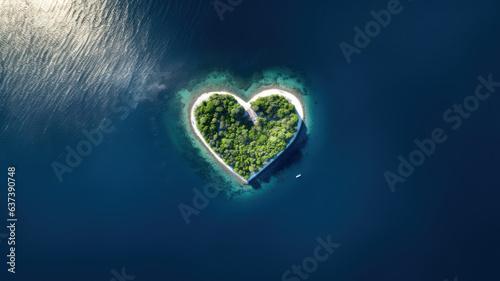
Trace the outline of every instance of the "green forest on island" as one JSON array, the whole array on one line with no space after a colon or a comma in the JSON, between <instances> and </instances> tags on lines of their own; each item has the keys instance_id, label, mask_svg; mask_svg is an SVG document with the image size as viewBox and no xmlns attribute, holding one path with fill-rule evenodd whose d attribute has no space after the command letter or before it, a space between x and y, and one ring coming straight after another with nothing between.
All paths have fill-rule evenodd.
<instances>
[{"instance_id":1,"label":"green forest on island","mask_svg":"<svg viewBox=\"0 0 500 281\"><path fill-rule=\"evenodd\" d=\"M273 95L259 98L251 103L251 107L258 115L254 124L246 113L244 109L232 95L213 94L208 101L204 101L195 110L196 125L206 141L217 154L243 178L248 178L252 172L257 172L280 152L285 149L287 145L297 130L298 117L294 105L281 95Z\"/></svg>"}]
</instances>

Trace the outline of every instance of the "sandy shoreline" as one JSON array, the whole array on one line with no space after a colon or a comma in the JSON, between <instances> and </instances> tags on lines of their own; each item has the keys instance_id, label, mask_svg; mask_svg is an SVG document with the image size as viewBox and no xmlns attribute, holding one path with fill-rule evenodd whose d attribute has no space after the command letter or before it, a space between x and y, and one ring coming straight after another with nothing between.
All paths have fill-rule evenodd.
<instances>
[{"instance_id":1,"label":"sandy shoreline","mask_svg":"<svg viewBox=\"0 0 500 281\"><path fill-rule=\"evenodd\" d=\"M241 180L246 183L247 183L263 171L287 149L292 144L300 130L304 117L304 108L299 98L288 92L278 89L269 89L261 92L252 97L251 101L246 102L234 94L222 91L216 91L202 94L191 106L190 119L191 126L193 130L198 137L208 149L215 158L225 167ZM225 94L233 96L245 109L247 111L251 110L250 103L261 97L272 95L280 95L284 97L295 106L299 119L297 126L297 130L285 149L280 152L256 173L253 173L246 179L234 171L232 167L228 165L213 151L201 134L196 126L195 116L194 113L196 108L201 105L203 101L208 100L212 94Z\"/></svg>"}]
</instances>

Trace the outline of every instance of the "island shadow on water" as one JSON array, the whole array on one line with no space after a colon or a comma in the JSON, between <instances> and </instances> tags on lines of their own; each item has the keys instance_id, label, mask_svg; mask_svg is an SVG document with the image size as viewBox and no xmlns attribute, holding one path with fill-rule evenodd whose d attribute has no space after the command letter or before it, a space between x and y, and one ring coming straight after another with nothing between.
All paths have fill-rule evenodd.
<instances>
[{"instance_id":1,"label":"island shadow on water","mask_svg":"<svg viewBox=\"0 0 500 281\"><path fill-rule=\"evenodd\" d=\"M283 170L287 169L300 161L303 155L302 150L306 145L311 128L307 127L303 116L298 115L302 123L293 141L278 157L256 176L246 181L234 175L232 169L217 159L208 151L206 146L193 128L189 113L196 100L203 94L209 92L231 92L247 100L255 93L260 93L266 90L278 89L296 96L304 108L306 104L310 105L310 92L304 84L305 78L303 74L280 68L263 71L255 75L247 83L241 84L247 80L243 80L229 73L212 72L208 75L204 75L199 79L192 80L186 88L178 89L174 96L180 98L180 103L177 107L175 103L170 102L170 110L162 110L162 126L166 128L168 135L183 154L188 157L194 169L198 175L213 183L230 198L255 190L262 189L265 184L270 183L273 177L279 178ZM178 121L181 115L181 122Z\"/></svg>"},{"instance_id":2,"label":"island shadow on water","mask_svg":"<svg viewBox=\"0 0 500 281\"><path fill-rule=\"evenodd\" d=\"M288 148L284 150L280 156L271 163L261 172L247 183L255 190L261 189L263 183L269 183L272 177L277 175L280 172L292 166L300 161L303 157L302 150L306 145L308 140L308 130L305 122L302 122L300 129L294 141Z\"/></svg>"}]
</instances>

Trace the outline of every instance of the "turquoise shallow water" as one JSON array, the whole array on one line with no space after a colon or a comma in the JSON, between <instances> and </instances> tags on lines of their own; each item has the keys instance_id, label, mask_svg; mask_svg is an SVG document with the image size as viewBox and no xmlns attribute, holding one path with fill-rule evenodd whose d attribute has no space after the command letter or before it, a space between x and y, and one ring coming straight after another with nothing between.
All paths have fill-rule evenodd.
<instances>
[{"instance_id":1,"label":"turquoise shallow water","mask_svg":"<svg viewBox=\"0 0 500 281\"><path fill-rule=\"evenodd\" d=\"M123 269L137 280L225 281L280 280L284 272L313 254L319 237L342 245L306 279L354 281L403 280L497 280L500 247L498 169L500 130L494 121L500 118L498 90L454 132L442 118L443 112L474 92L479 74L500 80L498 52L499 4L494 0L420 2L401 1L404 10L348 64L338 47L340 41L353 42L354 28L371 20L370 11L386 8L388 1L350 2L342 1L244 1L220 21L211 1L5 1L0 1L0 155L1 167L16 166L18 222L18 274L12 279L1 266L0 280L112 280ZM274 174L259 190L240 194L232 192L215 197L186 223L179 210L180 203L194 207L193 198L209 183L233 187L186 131L186 108L192 97L211 85L248 97L263 85L290 87L305 95L309 139L288 167ZM416 147L413 140L427 138L435 127L445 128L449 138L392 194L382 174L397 169L399 155L407 156ZM52 168L53 161L66 162L66 146L74 148L85 138L83 130L95 130L106 117L116 127L60 182ZM3 258L8 245L0 235L0 254ZM0 202L7 202L6 193L1 191Z\"/></svg>"},{"instance_id":2,"label":"turquoise shallow water","mask_svg":"<svg viewBox=\"0 0 500 281\"><path fill-rule=\"evenodd\" d=\"M301 99L305 109L305 125L309 136L313 135L314 119L314 93L306 85L305 77L298 73L284 67L254 73L252 76L246 78L238 77L228 72L213 71L200 78L191 79L188 87L179 91L170 102L177 110L167 110L164 115L164 125L171 139L184 154L190 159L197 159L198 164L208 167L201 173L209 180L217 179L216 183L224 193L229 193L233 197L244 198L256 193L255 189L250 186L239 183L236 178L222 168L217 161L197 138L191 128L189 118L189 108L199 95L211 91L221 90L231 92L248 101L256 94L266 89L273 88L278 88L292 92ZM272 188L272 181L268 181L261 186L265 189Z\"/></svg>"}]
</instances>

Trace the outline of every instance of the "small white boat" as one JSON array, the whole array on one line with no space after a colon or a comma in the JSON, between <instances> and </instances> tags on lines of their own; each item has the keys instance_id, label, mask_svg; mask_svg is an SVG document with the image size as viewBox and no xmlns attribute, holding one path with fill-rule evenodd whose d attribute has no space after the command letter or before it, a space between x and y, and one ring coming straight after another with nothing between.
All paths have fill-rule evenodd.
<instances>
[{"instance_id":1,"label":"small white boat","mask_svg":"<svg viewBox=\"0 0 500 281\"><path fill-rule=\"evenodd\" d=\"M301 174L299 174L295 177L297 178L301 177Z\"/></svg>"}]
</instances>

